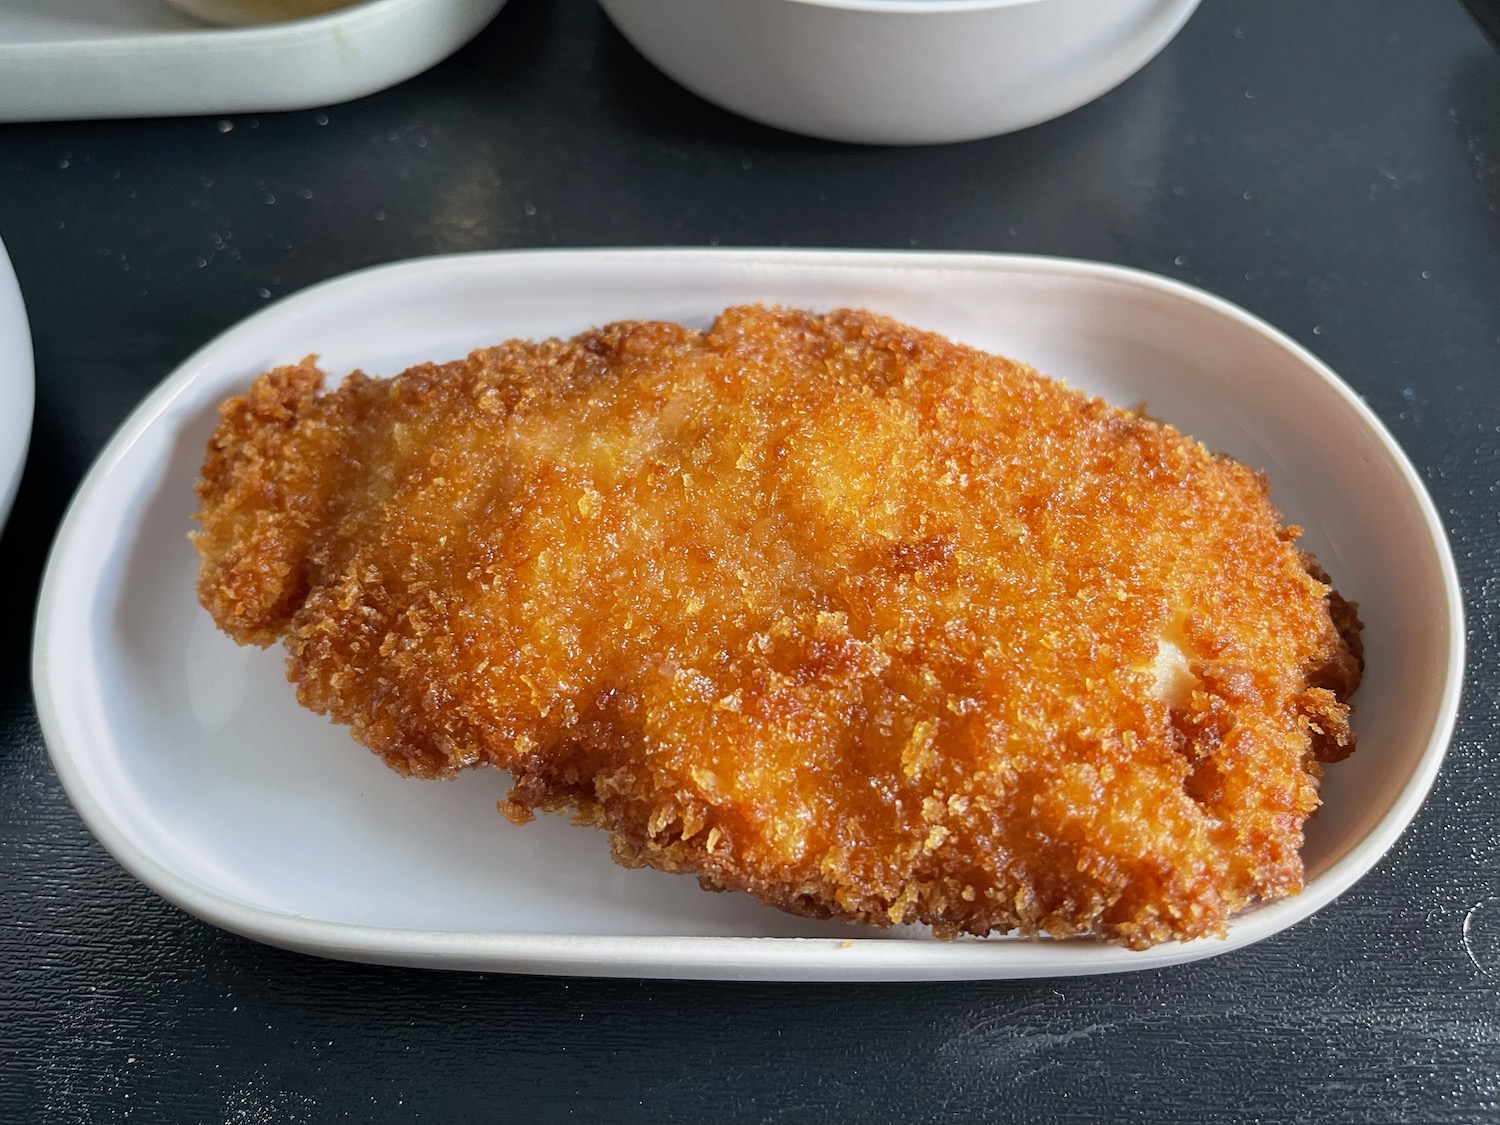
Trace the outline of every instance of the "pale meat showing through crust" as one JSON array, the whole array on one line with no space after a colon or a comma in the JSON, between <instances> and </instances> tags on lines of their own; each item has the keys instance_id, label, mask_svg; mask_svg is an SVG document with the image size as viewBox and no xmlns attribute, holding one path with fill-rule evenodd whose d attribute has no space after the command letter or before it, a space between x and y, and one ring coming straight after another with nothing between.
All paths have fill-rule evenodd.
<instances>
[{"instance_id":1,"label":"pale meat showing through crust","mask_svg":"<svg viewBox=\"0 0 1500 1125\"><path fill-rule=\"evenodd\" d=\"M383 381L355 374L330 391L312 360L269 372L224 407L200 480L200 600L240 642L285 642L299 700L342 723L400 772L431 778L487 763L513 771L508 817L557 810L607 830L619 862L696 874L706 888L744 890L788 911L877 923L927 922L937 934L1097 934L1134 947L1219 933L1236 910L1300 890L1302 825L1316 806L1320 764L1352 749L1345 700L1359 682L1358 620L1281 523L1261 475L1154 421L1083 396L1022 366L864 312L811 313L750 307L727 310L706 334L655 321L611 325L568 341L512 342Z\"/></svg>"}]
</instances>

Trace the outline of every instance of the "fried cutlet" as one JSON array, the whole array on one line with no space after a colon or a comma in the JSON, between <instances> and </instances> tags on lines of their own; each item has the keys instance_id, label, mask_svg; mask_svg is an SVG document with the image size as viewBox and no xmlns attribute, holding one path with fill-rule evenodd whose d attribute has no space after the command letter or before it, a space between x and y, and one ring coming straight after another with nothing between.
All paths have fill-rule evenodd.
<instances>
[{"instance_id":1,"label":"fried cutlet","mask_svg":"<svg viewBox=\"0 0 1500 1125\"><path fill-rule=\"evenodd\" d=\"M708 889L741 890L791 912L877 924L924 922L937 934L1098 934L1131 947L1221 933L1233 912L1301 889L1303 822L1317 808L1320 764L1352 749L1346 700L1359 681L1358 619L1280 520L1263 475L1150 418L1091 399L1018 364L872 314L727 309L706 333L659 321L614 324L566 341L512 342L382 380L355 373L330 391L313 360L267 372L223 408L199 481L200 600L236 641L285 644L299 701L343 724L401 773L432 779L484 764L511 770L514 783L501 811L519 823L546 809L606 830L619 863L694 874Z\"/></svg>"}]
</instances>

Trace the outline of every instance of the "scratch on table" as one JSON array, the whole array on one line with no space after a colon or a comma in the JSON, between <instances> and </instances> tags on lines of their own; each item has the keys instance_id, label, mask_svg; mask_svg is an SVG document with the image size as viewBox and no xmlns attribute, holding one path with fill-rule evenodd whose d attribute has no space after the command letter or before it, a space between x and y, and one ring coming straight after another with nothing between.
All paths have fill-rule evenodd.
<instances>
[{"instance_id":1,"label":"scratch on table","mask_svg":"<svg viewBox=\"0 0 1500 1125\"><path fill-rule=\"evenodd\" d=\"M1496 932L1496 917L1500 910L1500 898L1492 896L1480 900L1467 911L1462 924L1461 939L1464 950L1477 970L1487 976L1494 972L1500 953L1500 933Z\"/></svg>"},{"instance_id":2,"label":"scratch on table","mask_svg":"<svg viewBox=\"0 0 1500 1125\"><path fill-rule=\"evenodd\" d=\"M1108 1022L1095 1022L1079 1027L1061 1031L1047 1031L1025 1017L1045 1012L1048 1005L1030 1005L1005 1016L983 1020L961 1031L945 1044L943 1052L964 1057L982 1048L989 1062L1012 1063L1035 1055L1047 1053L1112 1029L1114 1025Z\"/></svg>"}]
</instances>

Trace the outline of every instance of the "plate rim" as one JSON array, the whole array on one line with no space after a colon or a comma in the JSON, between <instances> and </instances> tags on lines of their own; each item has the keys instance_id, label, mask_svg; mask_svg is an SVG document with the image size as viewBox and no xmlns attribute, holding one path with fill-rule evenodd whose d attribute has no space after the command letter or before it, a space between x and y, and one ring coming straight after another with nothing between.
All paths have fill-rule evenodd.
<instances>
[{"instance_id":1,"label":"plate rim","mask_svg":"<svg viewBox=\"0 0 1500 1125\"><path fill-rule=\"evenodd\" d=\"M1384 856L1411 823L1433 786L1456 725L1463 683L1466 640L1461 587L1446 528L1420 476L1382 421L1357 393L1311 352L1246 309L1194 286L1132 267L1062 257L968 252L757 248L607 247L484 251L408 259L367 267L311 285L238 322L193 352L135 407L99 453L68 506L50 551L38 600L33 640L32 679L39 722L54 768L85 825L124 868L169 902L224 929L277 946L339 959L430 967L572 975L758 980L952 980L1084 975L1161 968L1243 948L1308 918L1350 888ZM1309 881L1300 896L1269 903L1231 919L1227 937L1164 943L1138 953L1091 939L934 942L926 939L474 933L338 922L281 912L241 902L179 875L135 844L96 801L74 760L60 699L54 689L51 643L62 595L61 564L75 548L81 522L107 477L142 436L203 374L214 351L335 291L369 285L398 274L484 267L493 260L516 264L567 259L583 261L618 260L740 263L783 268L844 266L917 272L967 270L1101 278L1162 293L1236 321L1287 352L1358 414L1404 482L1426 526L1442 577L1449 635L1446 676L1434 726L1409 781L1384 815L1349 852Z\"/></svg>"},{"instance_id":2,"label":"plate rim","mask_svg":"<svg viewBox=\"0 0 1500 1125\"><path fill-rule=\"evenodd\" d=\"M23 475L29 449L35 406L35 363L34 346L24 299L17 276L4 244L0 241L0 322L14 317L19 327L13 338L0 344L4 348L15 347L17 363L0 366L0 391L14 396L15 411L6 410L0 417L0 483L0 533L3 530ZM8 452L6 446L13 446L14 452Z\"/></svg>"}]
</instances>

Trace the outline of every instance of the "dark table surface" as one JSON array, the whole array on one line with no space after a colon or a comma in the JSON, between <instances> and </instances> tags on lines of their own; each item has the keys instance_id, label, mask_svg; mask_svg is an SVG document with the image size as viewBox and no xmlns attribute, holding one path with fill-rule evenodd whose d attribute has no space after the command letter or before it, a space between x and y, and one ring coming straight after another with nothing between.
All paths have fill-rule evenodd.
<instances>
[{"instance_id":1,"label":"dark table surface","mask_svg":"<svg viewBox=\"0 0 1500 1125\"><path fill-rule=\"evenodd\" d=\"M1207 0L1177 41L1125 86L1068 117L1006 138L932 149L864 149L809 141L743 122L688 95L643 63L588 0L513 0L487 31L431 73L348 106L271 116L0 126L0 225L29 307L36 348L37 406L31 455L2 546L7 637L0 645L0 1122L648 1121L1025 1120L1474 1122L1500 1119L1500 642L1500 62L1456 0ZM369 263L449 251L531 246L711 243L1025 251L1121 262L1192 282L1250 308L1319 353L1363 395L1411 455L1451 530L1469 611L1470 677L1451 755L1418 821L1371 874L1330 908L1259 946L1179 968L1112 977L923 985L716 984L533 978L366 967L284 953L219 931L169 906L117 867L80 824L48 763L28 685L29 625L46 550L68 498L105 440L137 402L192 350L269 300Z\"/></svg>"}]
</instances>

